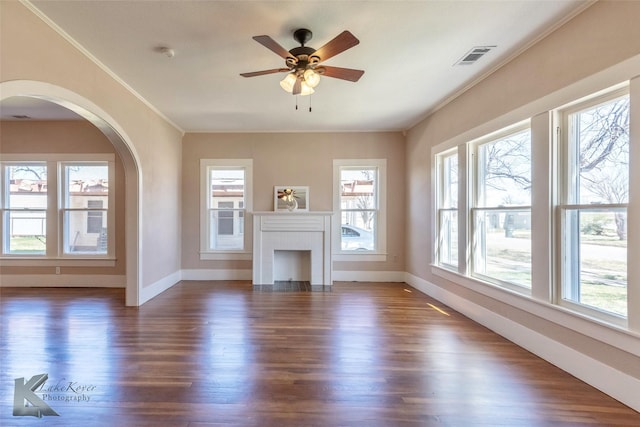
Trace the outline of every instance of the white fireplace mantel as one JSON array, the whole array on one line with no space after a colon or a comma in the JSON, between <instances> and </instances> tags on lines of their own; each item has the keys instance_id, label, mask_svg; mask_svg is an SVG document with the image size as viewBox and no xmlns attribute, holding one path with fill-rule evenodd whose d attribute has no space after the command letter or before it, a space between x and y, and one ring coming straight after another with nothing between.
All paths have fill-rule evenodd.
<instances>
[{"instance_id":1,"label":"white fireplace mantel","mask_svg":"<svg viewBox=\"0 0 640 427\"><path fill-rule=\"evenodd\" d=\"M275 255L276 251L310 251L310 285L332 286L331 231L331 220L334 212L315 211L307 212L271 212L253 212L253 285L274 285L274 277Z\"/></svg>"}]
</instances>

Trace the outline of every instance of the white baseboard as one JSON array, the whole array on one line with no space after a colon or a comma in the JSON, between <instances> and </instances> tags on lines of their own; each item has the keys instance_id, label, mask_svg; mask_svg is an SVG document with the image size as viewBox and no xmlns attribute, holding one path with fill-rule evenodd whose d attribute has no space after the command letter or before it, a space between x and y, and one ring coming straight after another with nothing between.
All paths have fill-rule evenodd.
<instances>
[{"instance_id":1,"label":"white baseboard","mask_svg":"<svg viewBox=\"0 0 640 427\"><path fill-rule=\"evenodd\" d=\"M240 270L227 270L205 269L187 269L182 271L182 280L252 280L252 269Z\"/></svg>"},{"instance_id":2,"label":"white baseboard","mask_svg":"<svg viewBox=\"0 0 640 427\"><path fill-rule=\"evenodd\" d=\"M635 410L640 412L640 379L630 376L548 337L536 332L469 301L461 298L442 288L406 272L405 282L421 292L439 301L529 351L625 404Z\"/></svg>"},{"instance_id":3,"label":"white baseboard","mask_svg":"<svg viewBox=\"0 0 640 427\"><path fill-rule=\"evenodd\" d=\"M80 274L76 275L62 274L58 275L46 274L3 274L0 283L0 287L92 287L115 288L122 288L126 287L126 275L88 275Z\"/></svg>"},{"instance_id":4,"label":"white baseboard","mask_svg":"<svg viewBox=\"0 0 640 427\"><path fill-rule=\"evenodd\" d=\"M368 282L405 282L405 272L397 271L347 271L333 270L332 275L333 281L345 281Z\"/></svg>"},{"instance_id":5,"label":"white baseboard","mask_svg":"<svg viewBox=\"0 0 640 427\"><path fill-rule=\"evenodd\" d=\"M176 284L181 280L181 271L177 271L147 286L141 288L139 292L139 296L138 305L140 306L167 290Z\"/></svg>"}]
</instances>

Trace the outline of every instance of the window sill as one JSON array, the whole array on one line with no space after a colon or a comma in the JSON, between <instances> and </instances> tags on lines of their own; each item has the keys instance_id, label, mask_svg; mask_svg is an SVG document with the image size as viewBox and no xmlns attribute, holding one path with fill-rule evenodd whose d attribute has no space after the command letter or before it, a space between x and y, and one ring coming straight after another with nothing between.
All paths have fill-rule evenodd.
<instances>
[{"instance_id":1,"label":"window sill","mask_svg":"<svg viewBox=\"0 0 640 427\"><path fill-rule=\"evenodd\" d=\"M221 251L219 252L200 252L200 260L252 260L253 256L251 252L245 252Z\"/></svg>"},{"instance_id":2,"label":"window sill","mask_svg":"<svg viewBox=\"0 0 640 427\"><path fill-rule=\"evenodd\" d=\"M354 251L354 253L346 253L342 252L338 253L334 253L332 256L332 261L345 261L356 262L360 261L371 262L387 262L387 254L375 253L359 253Z\"/></svg>"},{"instance_id":3,"label":"window sill","mask_svg":"<svg viewBox=\"0 0 640 427\"><path fill-rule=\"evenodd\" d=\"M115 267L116 263L116 258L89 258L85 257L69 258L53 258L21 257L5 257L0 259L0 266L7 267L11 266L12 267Z\"/></svg>"}]
</instances>

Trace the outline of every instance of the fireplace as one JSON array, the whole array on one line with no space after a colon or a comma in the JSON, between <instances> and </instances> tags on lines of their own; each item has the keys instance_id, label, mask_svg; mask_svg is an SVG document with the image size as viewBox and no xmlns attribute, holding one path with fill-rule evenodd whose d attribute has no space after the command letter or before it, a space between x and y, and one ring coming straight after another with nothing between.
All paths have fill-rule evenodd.
<instances>
[{"instance_id":1,"label":"fireplace","mask_svg":"<svg viewBox=\"0 0 640 427\"><path fill-rule=\"evenodd\" d=\"M253 285L274 285L277 280L299 280L308 281L312 287L317 286L332 286L331 231L332 212L253 212Z\"/></svg>"}]
</instances>

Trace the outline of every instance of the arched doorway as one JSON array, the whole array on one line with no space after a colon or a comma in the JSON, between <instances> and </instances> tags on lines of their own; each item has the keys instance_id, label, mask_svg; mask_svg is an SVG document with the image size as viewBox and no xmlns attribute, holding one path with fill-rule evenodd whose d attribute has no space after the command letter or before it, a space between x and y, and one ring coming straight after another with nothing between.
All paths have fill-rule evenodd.
<instances>
[{"instance_id":1,"label":"arched doorway","mask_svg":"<svg viewBox=\"0 0 640 427\"><path fill-rule=\"evenodd\" d=\"M126 257L126 306L140 306L140 241L140 190L141 180L140 162L133 144L125 132L112 117L99 107L87 99L67 89L44 82L25 80L14 80L16 81L0 82L0 102L13 97L23 97L38 98L65 107L90 122L100 130L114 146L122 161L125 172L125 235Z\"/></svg>"}]
</instances>

